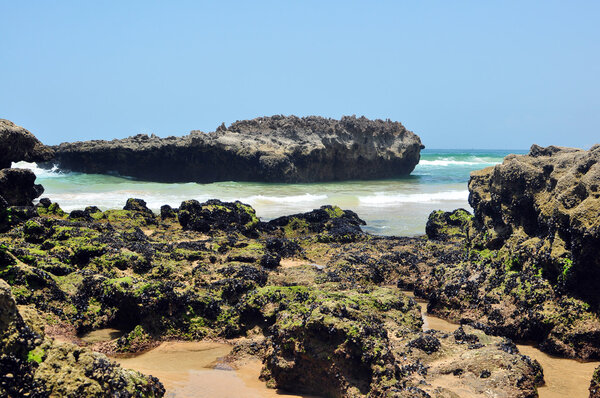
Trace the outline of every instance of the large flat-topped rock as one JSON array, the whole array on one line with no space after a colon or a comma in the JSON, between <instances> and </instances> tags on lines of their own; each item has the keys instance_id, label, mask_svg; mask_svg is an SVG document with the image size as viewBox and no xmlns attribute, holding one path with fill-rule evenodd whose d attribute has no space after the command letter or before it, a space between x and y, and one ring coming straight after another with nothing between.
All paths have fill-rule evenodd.
<instances>
[{"instance_id":1,"label":"large flat-topped rock","mask_svg":"<svg viewBox=\"0 0 600 398\"><path fill-rule=\"evenodd\" d=\"M55 162L63 169L89 173L114 173L146 180L166 182L260 181L271 182L307 182L389 178L409 175L420 159L420 151L423 147L419 137L397 122L343 116L341 120L328 119L314 116L301 118L294 116L272 116L237 122L228 127L222 125L214 132L206 134L195 130L185 137L159 138L155 136L139 135L120 140L64 143L54 148L56 152Z\"/></svg>"}]
</instances>

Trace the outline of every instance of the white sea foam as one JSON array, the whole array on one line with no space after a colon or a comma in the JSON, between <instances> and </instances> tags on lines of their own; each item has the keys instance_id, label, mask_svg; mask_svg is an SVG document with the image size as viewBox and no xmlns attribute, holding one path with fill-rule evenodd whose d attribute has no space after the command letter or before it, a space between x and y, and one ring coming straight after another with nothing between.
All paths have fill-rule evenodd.
<instances>
[{"instance_id":1,"label":"white sea foam","mask_svg":"<svg viewBox=\"0 0 600 398\"><path fill-rule=\"evenodd\" d=\"M475 157L470 160L457 160L449 158L445 158L432 160L420 160L419 165L424 166L444 166L442 167L451 166L461 166L484 165L489 165L498 164L500 161L494 161L490 159L478 158Z\"/></svg>"},{"instance_id":2,"label":"white sea foam","mask_svg":"<svg viewBox=\"0 0 600 398\"><path fill-rule=\"evenodd\" d=\"M55 164L51 169L45 169L41 168L34 162L29 162L19 161L21 162L12 163L12 168L30 169L39 178L49 178L64 177L67 173L60 172Z\"/></svg>"},{"instance_id":3,"label":"white sea foam","mask_svg":"<svg viewBox=\"0 0 600 398\"><path fill-rule=\"evenodd\" d=\"M255 195L239 199L240 201L251 204L260 202L261 203L286 204L293 204L303 202L315 202L324 200L329 197L326 195L315 195L307 193L301 195L279 196Z\"/></svg>"},{"instance_id":4,"label":"white sea foam","mask_svg":"<svg viewBox=\"0 0 600 398\"><path fill-rule=\"evenodd\" d=\"M452 201L466 201L468 198L468 190L460 191L446 191L430 193L400 194L382 192L378 192L373 195L365 196L359 196L359 200L362 205L369 206L380 206L407 203L426 203Z\"/></svg>"},{"instance_id":5,"label":"white sea foam","mask_svg":"<svg viewBox=\"0 0 600 398\"><path fill-rule=\"evenodd\" d=\"M62 209L66 211L70 211L83 208L94 205L99 207L103 210L110 209L122 209L128 198L140 198L146 201L149 208L157 212L163 204L168 204L177 208L183 200L194 199L203 202L211 198L207 195L203 195L192 197L192 195L178 195L156 194L149 191L137 190L115 190L106 192L83 192L61 193L53 193L49 195L42 195L50 197L52 201L59 203Z\"/></svg>"}]
</instances>

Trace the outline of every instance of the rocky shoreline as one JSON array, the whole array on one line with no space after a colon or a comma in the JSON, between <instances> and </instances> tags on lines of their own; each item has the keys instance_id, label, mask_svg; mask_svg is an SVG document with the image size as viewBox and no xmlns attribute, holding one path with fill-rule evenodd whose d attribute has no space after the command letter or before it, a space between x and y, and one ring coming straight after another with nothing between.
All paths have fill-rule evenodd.
<instances>
[{"instance_id":1,"label":"rocky shoreline","mask_svg":"<svg viewBox=\"0 0 600 398\"><path fill-rule=\"evenodd\" d=\"M422 320L415 302L390 284L397 278L392 261L372 258L384 245L397 244L397 239L377 238L361 232L358 215L332 206L264 223L257 219L252 208L241 203L185 201L179 209L164 208L161 217L152 214L141 200L131 199L126 205L127 210L98 211L92 208L64 215L58 206L47 201L35 208L38 215L8 231L0 239L13 263L2 268L2 278L9 281L17 303L33 307L40 317L58 333L71 330L77 333L112 326L126 332L124 336L104 344L102 350L108 353L129 353L144 350L158 340L222 338L237 339L236 354L250 353L263 359L262 377L272 386L292 391L330 396L416 396L443 389L440 379L455 373L462 388L476 391L500 387L508 396L531 396L543 378L540 366L520 354L509 340L490 337L468 326L453 335L421 331ZM40 366L47 360L41 353ZM440 366L439 360L453 364Z\"/></svg>"},{"instance_id":2,"label":"rocky shoreline","mask_svg":"<svg viewBox=\"0 0 600 398\"><path fill-rule=\"evenodd\" d=\"M65 143L53 148L55 154L48 166L56 164L62 169L79 172L104 174L113 173L148 181L167 182L197 182L204 183L222 181L311 182L390 178L409 175L419 161L422 145L418 136L408 130L400 123L387 120L370 120L363 117L346 116L339 120L330 119L314 116L300 118L295 116L271 116L236 122L228 127L220 126L215 132L207 133L192 131L188 136L161 138L155 136L139 135L120 140Z\"/></svg>"},{"instance_id":3,"label":"rocky shoreline","mask_svg":"<svg viewBox=\"0 0 600 398\"><path fill-rule=\"evenodd\" d=\"M474 216L464 210L432 213L422 237L375 237L362 231L360 215L332 206L262 222L251 207L242 203L184 201L177 209L165 206L155 215L141 199L129 199L122 210L101 211L93 206L67 214L47 197L34 206L31 200L41 194L33 179L20 179L13 189L1 188L0 216L0 395L19 396L27 391L32 396L161 396L166 392L158 379L121 368L96 350L113 355L142 352L165 340L222 340L234 345L229 362L248 356L262 360L261 378L270 386L295 392L334 397L440 397L491 394L501 397L533 397L543 381L543 369L535 360L520 354L513 341L535 341L545 352L577 359L600 359L598 301L593 286L597 286L600 223L600 185L599 146L587 151L534 145L528 155L507 157L503 164L473 173L469 187ZM402 290L410 290L429 301L428 312L461 324L456 332L423 331L420 308ZM76 337L101 328L118 328L124 335L100 344L89 344ZM598 370L590 384L590 397L599 397ZM80 346L58 341L69 337Z\"/></svg>"}]
</instances>

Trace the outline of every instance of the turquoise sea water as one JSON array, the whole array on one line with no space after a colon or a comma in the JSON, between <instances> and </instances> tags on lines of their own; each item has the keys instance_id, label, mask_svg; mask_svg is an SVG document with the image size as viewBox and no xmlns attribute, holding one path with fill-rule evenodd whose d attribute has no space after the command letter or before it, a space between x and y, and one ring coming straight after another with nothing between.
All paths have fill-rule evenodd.
<instances>
[{"instance_id":1,"label":"turquoise sea water","mask_svg":"<svg viewBox=\"0 0 600 398\"><path fill-rule=\"evenodd\" d=\"M451 210L460 207L469 209L467 184L470 172L500 163L506 154L527 152L516 150L426 150L422 152L420 163L410 177L388 180L335 182L331 183L285 184L237 182L223 182L207 184L185 183L168 184L138 181L123 177L41 170L36 165L20 162L15 166L32 168L38 177L36 181L45 187L44 197L48 197L67 211L95 205L103 209L122 208L127 198L133 197L145 199L150 208L157 211L163 203L176 207L184 200L195 199L201 201L216 198L227 201L240 200L251 205L256 209L258 216L265 220L284 215L308 211L325 204L333 204L357 212L367 223L366 230L372 233L384 235L414 235L423 233L428 214L435 209Z\"/></svg>"}]
</instances>

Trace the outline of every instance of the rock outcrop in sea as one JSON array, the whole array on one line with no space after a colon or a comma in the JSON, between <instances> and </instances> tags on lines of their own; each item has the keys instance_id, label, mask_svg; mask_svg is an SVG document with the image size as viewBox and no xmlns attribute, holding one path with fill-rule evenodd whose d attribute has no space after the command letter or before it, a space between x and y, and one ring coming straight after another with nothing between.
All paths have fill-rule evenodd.
<instances>
[{"instance_id":1,"label":"rock outcrop in sea","mask_svg":"<svg viewBox=\"0 0 600 398\"><path fill-rule=\"evenodd\" d=\"M5 119L0 119L0 232L9 228L11 224L16 223L25 218L24 214L29 212L34 200L44 192L44 188L40 184L35 184L36 177L32 170L11 168L12 162L27 161L44 161L52 158L53 152L50 148L45 146L31 133L25 129Z\"/></svg>"},{"instance_id":2,"label":"rock outcrop in sea","mask_svg":"<svg viewBox=\"0 0 600 398\"><path fill-rule=\"evenodd\" d=\"M8 120L0 119L0 169L6 168L10 168L12 162L24 161L31 162L43 162L51 159L54 155L52 149L42 144L32 133Z\"/></svg>"},{"instance_id":3,"label":"rock outcrop in sea","mask_svg":"<svg viewBox=\"0 0 600 398\"><path fill-rule=\"evenodd\" d=\"M161 138L155 136L139 135L120 140L65 143L55 147L56 155L53 161L61 168L73 171L91 173L115 173L144 180L166 182L260 181L269 182L308 182L390 178L409 175L420 159L420 152L423 147L418 136L408 130L400 123L387 120L369 120L363 117L344 117L340 120L328 119L320 117L271 116L236 122L226 128L223 124L214 132L206 134L199 131L192 131L188 136Z\"/></svg>"}]
</instances>

